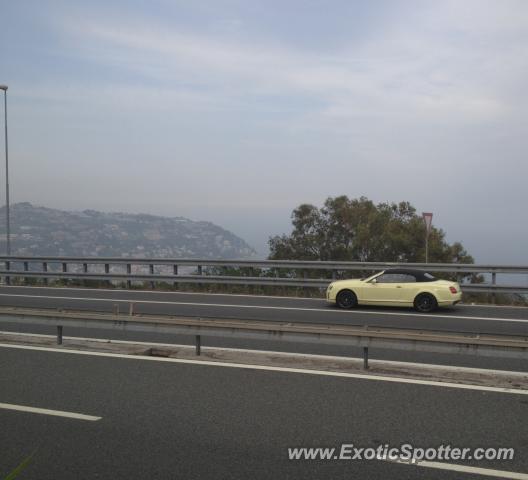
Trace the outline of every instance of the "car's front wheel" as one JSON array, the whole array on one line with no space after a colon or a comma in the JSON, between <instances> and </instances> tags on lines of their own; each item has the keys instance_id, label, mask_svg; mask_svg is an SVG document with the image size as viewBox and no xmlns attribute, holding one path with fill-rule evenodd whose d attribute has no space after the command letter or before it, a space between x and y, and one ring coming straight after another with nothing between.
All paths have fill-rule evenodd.
<instances>
[{"instance_id":1,"label":"car's front wheel","mask_svg":"<svg viewBox=\"0 0 528 480\"><path fill-rule=\"evenodd\" d=\"M428 313L434 311L438 306L436 299L432 294L424 293L417 296L414 301L414 309L422 313Z\"/></svg>"},{"instance_id":2,"label":"car's front wheel","mask_svg":"<svg viewBox=\"0 0 528 480\"><path fill-rule=\"evenodd\" d=\"M343 290L338 293L336 299L336 303L339 308L348 309L352 308L357 306L357 297L352 291L348 290Z\"/></svg>"}]
</instances>

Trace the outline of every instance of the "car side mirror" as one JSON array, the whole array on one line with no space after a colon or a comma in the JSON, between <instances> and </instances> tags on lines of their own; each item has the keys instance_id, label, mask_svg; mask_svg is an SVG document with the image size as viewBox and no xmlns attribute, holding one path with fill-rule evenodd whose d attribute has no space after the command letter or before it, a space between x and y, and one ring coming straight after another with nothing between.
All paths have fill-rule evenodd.
<instances>
[{"instance_id":1,"label":"car side mirror","mask_svg":"<svg viewBox=\"0 0 528 480\"><path fill-rule=\"evenodd\" d=\"M371 280L372 285L373 284L376 284L377 282L377 278L376 280L375 278Z\"/></svg>"}]
</instances>

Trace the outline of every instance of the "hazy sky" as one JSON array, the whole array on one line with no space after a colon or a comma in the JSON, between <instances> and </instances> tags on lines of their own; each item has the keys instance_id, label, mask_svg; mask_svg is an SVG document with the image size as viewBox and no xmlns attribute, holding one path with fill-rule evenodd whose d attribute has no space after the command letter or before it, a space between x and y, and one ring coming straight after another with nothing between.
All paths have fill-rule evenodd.
<instances>
[{"instance_id":1,"label":"hazy sky","mask_svg":"<svg viewBox=\"0 0 528 480\"><path fill-rule=\"evenodd\" d=\"M461 240L479 262L528 263L527 187L528 103L528 0L309 1L192 0L61 1L21 0L2 3L0 38L0 83L9 84L8 102L12 200L66 209L93 209L151 213L214 221L240 235L264 254L267 236L290 231L290 211L301 202L320 205L328 195L367 196L377 202L408 200L420 211L434 211L433 223L447 231L449 241Z\"/></svg>"}]
</instances>

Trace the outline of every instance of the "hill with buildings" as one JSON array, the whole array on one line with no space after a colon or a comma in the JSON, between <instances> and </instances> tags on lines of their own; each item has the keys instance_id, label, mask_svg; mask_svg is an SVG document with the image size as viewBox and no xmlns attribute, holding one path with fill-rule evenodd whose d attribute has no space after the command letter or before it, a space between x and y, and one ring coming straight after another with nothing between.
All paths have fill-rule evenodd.
<instances>
[{"instance_id":1,"label":"hill with buildings","mask_svg":"<svg viewBox=\"0 0 528 480\"><path fill-rule=\"evenodd\" d=\"M108 213L91 210L77 211L66 211L36 206L26 202L10 206L12 255L30 256L85 256L183 258L220 258L224 259L247 258L256 254L253 248L235 234L212 223L203 221L194 221L181 217L166 217L143 214ZM2 220L0 224L0 251L5 252L5 224ZM5 206L0 211L0 219L5 218Z\"/></svg>"}]
</instances>

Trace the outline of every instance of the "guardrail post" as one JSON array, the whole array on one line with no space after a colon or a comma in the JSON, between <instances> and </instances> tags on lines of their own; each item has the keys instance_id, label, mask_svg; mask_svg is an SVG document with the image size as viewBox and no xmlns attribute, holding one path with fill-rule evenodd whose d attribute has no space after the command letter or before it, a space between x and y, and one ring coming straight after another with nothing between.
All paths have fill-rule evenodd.
<instances>
[{"instance_id":1,"label":"guardrail post","mask_svg":"<svg viewBox=\"0 0 528 480\"><path fill-rule=\"evenodd\" d=\"M104 267L105 275L108 275L110 272L110 265L108 264L104 264ZM110 280L108 280L106 281L108 286L111 286L112 284Z\"/></svg>"},{"instance_id":2,"label":"guardrail post","mask_svg":"<svg viewBox=\"0 0 528 480\"><path fill-rule=\"evenodd\" d=\"M10 269L10 262L8 261L5 262L5 267L8 272ZM6 276L5 280L7 285L9 285L11 284L10 277L8 276Z\"/></svg>"},{"instance_id":3,"label":"guardrail post","mask_svg":"<svg viewBox=\"0 0 528 480\"><path fill-rule=\"evenodd\" d=\"M308 272L305 270L302 271L303 276L303 280L306 280L308 277ZM305 292L305 290L302 286L301 288L301 292L304 294L300 296L304 296Z\"/></svg>"},{"instance_id":4,"label":"guardrail post","mask_svg":"<svg viewBox=\"0 0 528 480\"><path fill-rule=\"evenodd\" d=\"M24 261L23 266L24 271L27 272L29 269L29 263L26 261ZM24 277L24 284L27 284L28 280L28 278L26 277Z\"/></svg>"},{"instance_id":5,"label":"guardrail post","mask_svg":"<svg viewBox=\"0 0 528 480\"><path fill-rule=\"evenodd\" d=\"M131 264L127 264L126 267L126 271L127 275L131 275ZM131 289L131 281L129 278L126 282L127 289Z\"/></svg>"},{"instance_id":6,"label":"guardrail post","mask_svg":"<svg viewBox=\"0 0 528 480\"><path fill-rule=\"evenodd\" d=\"M47 262L43 262L42 266L44 274L48 272L48 264ZM48 278L46 277L43 279L44 285L48 285Z\"/></svg>"},{"instance_id":7,"label":"guardrail post","mask_svg":"<svg viewBox=\"0 0 528 480\"><path fill-rule=\"evenodd\" d=\"M58 345L62 345L63 341L63 326L57 326L57 343Z\"/></svg>"},{"instance_id":8,"label":"guardrail post","mask_svg":"<svg viewBox=\"0 0 528 480\"><path fill-rule=\"evenodd\" d=\"M86 274L88 273L88 265L87 263L83 263L83 273ZM87 284L87 280L83 280L83 284L85 287L89 284Z\"/></svg>"},{"instance_id":9,"label":"guardrail post","mask_svg":"<svg viewBox=\"0 0 528 480\"><path fill-rule=\"evenodd\" d=\"M496 272L492 272L492 285L495 286L496 284ZM496 293L494 292L493 291L491 296L492 298L492 303L495 304L496 302Z\"/></svg>"},{"instance_id":10,"label":"guardrail post","mask_svg":"<svg viewBox=\"0 0 528 480\"><path fill-rule=\"evenodd\" d=\"M365 370L369 368L368 363L368 347L363 347L363 369L365 369Z\"/></svg>"},{"instance_id":11,"label":"guardrail post","mask_svg":"<svg viewBox=\"0 0 528 480\"><path fill-rule=\"evenodd\" d=\"M63 262L62 265L62 271L63 273L67 273L68 269L67 267L67 263L65 262ZM63 278L64 282L67 283L67 279L65 278Z\"/></svg>"},{"instance_id":12,"label":"guardrail post","mask_svg":"<svg viewBox=\"0 0 528 480\"><path fill-rule=\"evenodd\" d=\"M201 337L200 335L196 335L195 338L196 351L196 355L199 356L201 355Z\"/></svg>"},{"instance_id":13,"label":"guardrail post","mask_svg":"<svg viewBox=\"0 0 528 480\"><path fill-rule=\"evenodd\" d=\"M197 267L197 274L201 276L203 273L202 267L203 266L199 265ZM202 283L198 283L197 285L200 289L201 287L202 289L203 285Z\"/></svg>"},{"instance_id":14,"label":"guardrail post","mask_svg":"<svg viewBox=\"0 0 528 480\"><path fill-rule=\"evenodd\" d=\"M176 277L178 274L178 265L173 265L173 273ZM176 282L173 282L173 286L176 290L178 287L178 282L174 281Z\"/></svg>"},{"instance_id":15,"label":"guardrail post","mask_svg":"<svg viewBox=\"0 0 528 480\"><path fill-rule=\"evenodd\" d=\"M150 275L153 275L154 273L154 266L155 265L151 264L149 266L149 271ZM150 283L151 289L155 289L155 282L151 281Z\"/></svg>"}]
</instances>

